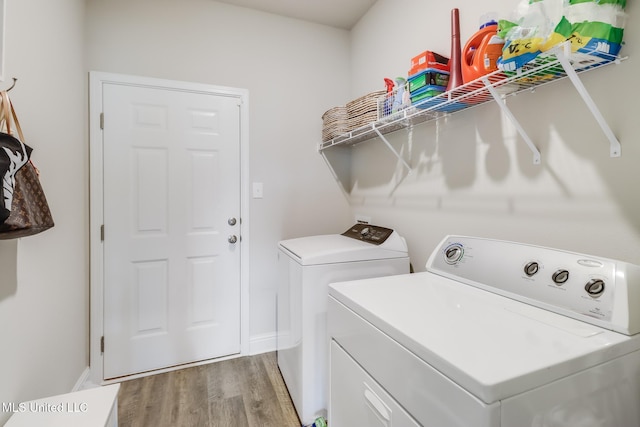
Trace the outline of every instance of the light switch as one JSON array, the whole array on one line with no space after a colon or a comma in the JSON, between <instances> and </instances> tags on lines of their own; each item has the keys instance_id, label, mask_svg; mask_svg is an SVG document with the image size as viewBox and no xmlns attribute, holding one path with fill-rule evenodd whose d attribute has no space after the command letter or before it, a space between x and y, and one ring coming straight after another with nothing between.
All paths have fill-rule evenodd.
<instances>
[{"instance_id":1,"label":"light switch","mask_svg":"<svg viewBox=\"0 0 640 427\"><path fill-rule=\"evenodd\" d=\"M259 199L263 198L263 183L259 182L254 182L253 185L253 198L255 199Z\"/></svg>"}]
</instances>

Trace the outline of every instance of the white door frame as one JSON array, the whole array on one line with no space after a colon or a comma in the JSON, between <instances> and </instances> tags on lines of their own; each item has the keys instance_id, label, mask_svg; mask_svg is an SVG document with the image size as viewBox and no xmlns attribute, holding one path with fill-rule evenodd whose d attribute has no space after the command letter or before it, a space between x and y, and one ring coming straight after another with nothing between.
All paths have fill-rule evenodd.
<instances>
[{"instance_id":1,"label":"white door frame","mask_svg":"<svg viewBox=\"0 0 640 427\"><path fill-rule=\"evenodd\" d=\"M101 338L104 334L104 313L103 309L104 291L104 247L101 238L101 227L103 223L103 138L101 126L101 114L103 110L102 88L104 84L116 84L142 86L153 88L183 90L217 95L238 97L241 101L240 112L240 167L241 191L240 200L241 206L240 235L242 240L240 258L241 269L240 273L241 299L241 331L240 356L249 354L249 213L249 126L248 122L249 112L249 94L247 89L243 89L136 76L92 71L89 76L90 89L89 122L90 207L90 333L90 381L95 384L105 384L103 372L103 355L101 351Z\"/></svg>"}]
</instances>

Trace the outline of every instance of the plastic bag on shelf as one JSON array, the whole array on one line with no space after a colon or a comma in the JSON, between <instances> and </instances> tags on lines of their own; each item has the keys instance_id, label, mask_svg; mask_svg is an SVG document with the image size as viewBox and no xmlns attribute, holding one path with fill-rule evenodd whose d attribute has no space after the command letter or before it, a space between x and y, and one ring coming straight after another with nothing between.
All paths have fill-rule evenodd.
<instances>
[{"instance_id":1,"label":"plastic bag on shelf","mask_svg":"<svg viewBox=\"0 0 640 427\"><path fill-rule=\"evenodd\" d=\"M564 6L565 0L521 0L513 14L513 20L499 20L499 36L505 39L502 56L498 61L498 67L504 71L514 71L534 59L540 54L565 41L571 34L571 25L564 15Z\"/></svg>"},{"instance_id":2,"label":"plastic bag on shelf","mask_svg":"<svg viewBox=\"0 0 640 427\"><path fill-rule=\"evenodd\" d=\"M611 60L619 53L623 40L624 28L627 16L625 12L626 0L568 0L565 9L565 17L571 24L572 28L570 38L573 52L587 53Z\"/></svg>"}]
</instances>

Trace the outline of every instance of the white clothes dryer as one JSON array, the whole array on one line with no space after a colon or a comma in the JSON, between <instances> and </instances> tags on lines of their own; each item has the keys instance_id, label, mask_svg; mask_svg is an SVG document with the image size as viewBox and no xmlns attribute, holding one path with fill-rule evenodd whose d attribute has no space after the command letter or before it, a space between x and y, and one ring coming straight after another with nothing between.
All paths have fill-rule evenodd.
<instances>
[{"instance_id":1,"label":"white clothes dryer","mask_svg":"<svg viewBox=\"0 0 640 427\"><path fill-rule=\"evenodd\" d=\"M427 271L415 274L337 283L330 285L328 326L331 339L329 424L333 427L371 426L476 427L601 427L640 426L640 266L604 258L518 243L461 236L448 236L436 248L427 263Z\"/></svg>"},{"instance_id":2,"label":"white clothes dryer","mask_svg":"<svg viewBox=\"0 0 640 427\"><path fill-rule=\"evenodd\" d=\"M278 246L279 278L277 297L277 355L278 365L302 424L311 424L319 416L327 417L328 375L328 337L326 329L328 286L331 282L409 273L410 265L406 242L396 231L382 227L357 223L342 234L311 236L281 241Z\"/></svg>"}]
</instances>

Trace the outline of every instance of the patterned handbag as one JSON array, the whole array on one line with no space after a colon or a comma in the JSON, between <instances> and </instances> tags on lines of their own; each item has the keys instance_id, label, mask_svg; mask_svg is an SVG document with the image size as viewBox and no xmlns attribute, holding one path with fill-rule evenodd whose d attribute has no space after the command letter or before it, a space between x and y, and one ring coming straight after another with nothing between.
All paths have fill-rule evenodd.
<instances>
[{"instance_id":1,"label":"patterned handbag","mask_svg":"<svg viewBox=\"0 0 640 427\"><path fill-rule=\"evenodd\" d=\"M15 175L26 163L29 160L31 149L19 140L11 135L0 131L0 224L4 223L7 218L9 217L12 203L15 185Z\"/></svg>"},{"instance_id":2,"label":"patterned handbag","mask_svg":"<svg viewBox=\"0 0 640 427\"><path fill-rule=\"evenodd\" d=\"M0 92L2 100L2 112L0 123L3 123L7 134L0 133L0 142L10 140L15 144L16 140L25 147L24 156L20 155L18 150L13 151L13 156L8 152L12 150L5 150L8 156L14 159L11 167L13 171L13 183L10 174L6 174L3 180L4 209L9 211L9 215L2 223L0 220L0 239L4 240L34 235L53 227L54 223L45 195L39 180L39 173L29 158L32 149L23 143L24 139L16 113L6 91ZM18 134L17 140L12 134L11 125L12 119ZM18 166L22 162L22 167Z\"/></svg>"}]
</instances>

